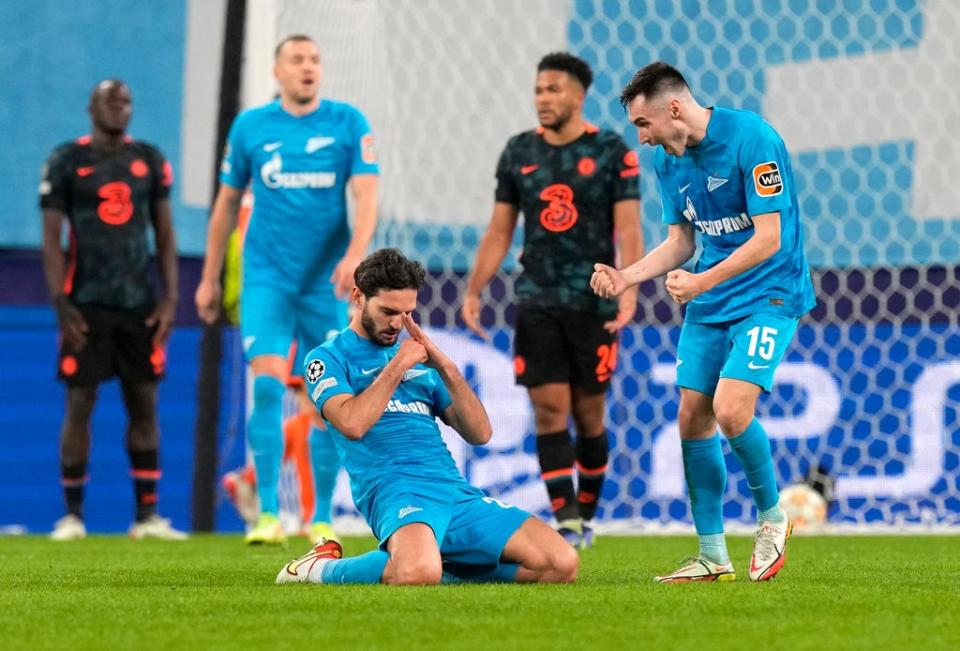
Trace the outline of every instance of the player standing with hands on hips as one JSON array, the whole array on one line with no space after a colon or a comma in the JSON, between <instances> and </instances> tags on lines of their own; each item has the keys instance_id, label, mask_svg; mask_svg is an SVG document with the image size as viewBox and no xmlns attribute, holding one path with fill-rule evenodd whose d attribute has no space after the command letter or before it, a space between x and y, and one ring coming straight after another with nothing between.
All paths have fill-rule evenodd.
<instances>
[{"instance_id":1,"label":"player standing with hands on hips","mask_svg":"<svg viewBox=\"0 0 960 651\"><path fill-rule=\"evenodd\" d=\"M681 72L663 62L654 62L639 71L624 89L620 99L637 131L641 144L657 147L655 164L668 237L638 262L619 270L598 262L590 285L599 296L614 297L642 282L667 273L666 289L676 302L687 306L677 351L677 383L680 388L679 423L684 469L700 551L672 573L655 579L663 583L735 579L723 532L722 501L726 483L726 469L717 424L744 468L757 511L758 526L749 571L751 581L772 579L783 566L791 524L778 505L779 495L768 436L754 414L759 393L771 391L775 371L796 331L799 318L816 304L803 247L803 235L790 157L778 133L757 114L720 107L703 107L696 102ZM678 268L695 254L695 233L700 232L703 250L692 273Z\"/></svg>"}]
</instances>

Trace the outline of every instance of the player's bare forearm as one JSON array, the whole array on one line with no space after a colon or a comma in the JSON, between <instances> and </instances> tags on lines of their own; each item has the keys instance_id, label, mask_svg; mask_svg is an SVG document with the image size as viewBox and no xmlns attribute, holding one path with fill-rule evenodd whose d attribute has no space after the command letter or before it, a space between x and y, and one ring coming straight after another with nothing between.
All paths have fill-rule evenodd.
<instances>
[{"instance_id":1,"label":"player's bare forearm","mask_svg":"<svg viewBox=\"0 0 960 651\"><path fill-rule=\"evenodd\" d=\"M62 224L65 216L61 211L47 209L43 211L43 229L42 258L43 268L51 302L56 302L63 297L65 272L64 255L61 246L61 236Z\"/></svg>"},{"instance_id":2,"label":"player's bare forearm","mask_svg":"<svg viewBox=\"0 0 960 651\"><path fill-rule=\"evenodd\" d=\"M202 280L213 282L218 282L223 265L228 239L236 225L243 191L221 183L210 217L208 227L206 249L202 274Z\"/></svg>"},{"instance_id":3,"label":"player's bare forearm","mask_svg":"<svg viewBox=\"0 0 960 651\"><path fill-rule=\"evenodd\" d=\"M380 418L398 387L404 374L409 367L395 356L381 371L375 380L365 390L343 401L336 401L337 397L331 398L324 407L323 415L338 431L351 440L360 440Z\"/></svg>"},{"instance_id":4,"label":"player's bare forearm","mask_svg":"<svg viewBox=\"0 0 960 651\"><path fill-rule=\"evenodd\" d=\"M473 445L482 445L488 443L492 435L492 426L485 408L464 377L457 366L451 360L447 360L437 369L452 399L452 403L444 413L444 420L459 433L464 440Z\"/></svg>"},{"instance_id":5,"label":"player's bare forearm","mask_svg":"<svg viewBox=\"0 0 960 651\"><path fill-rule=\"evenodd\" d=\"M376 229L377 221L377 198L378 176L370 174L353 176L349 182L355 205L355 219L351 238L346 255L363 257L367 251Z\"/></svg>"},{"instance_id":6,"label":"player's bare forearm","mask_svg":"<svg viewBox=\"0 0 960 651\"><path fill-rule=\"evenodd\" d=\"M628 267L641 259L644 251L644 242L640 219L640 202L636 199L617 202L614 206L614 224L617 241L619 263L621 267Z\"/></svg>"},{"instance_id":7,"label":"player's bare forearm","mask_svg":"<svg viewBox=\"0 0 960 651\"><path fill-rule=\"evenodd\" d=\"M170 202L167 198L154 202L152 213L159 269L164 291L163 300L175 304L178 298L178 262L175 235L172 220L172 214Z\"/></svg>"},{"instance_id":8,"label":"player's bare forearm","mask_svg":"<svg viewBox=\"0 0 960 651\"><path fill-rule=\"evenodd\" d=\"M775 254L780 249L780 216L778 212L760 215L753 217L755 232L744 244L739 247L727 258L710 269L700 274L705 287L703 291L707 291L723 282L740 274L760 264Z\"/></svg>"},{"instance_id":9,"label":"player's bare forearm","mask_svg":"<svg viewBox=\"0 0 960 651\"><path fill-rule=\"evenodd\" d=\"M667 238L651 251L637 262L621 271L629 286L634 286L651 279L656 278L682 265L692 257L696 249L694 236L691 225L669 225Z\"/></svg>"},{"instance_id":10,"label":"player's bare forearm","mask_svg":"<svg viewBox=\"0 0 960 651\"><path fill-rule=\"evenodd\" d=\"M519 213L517 207L503 202L496 202L493 215L476 254L474 265L467 284L467 293L478 295L494 276L500 267L510 248Z\"/></svg>"}]
</instances>

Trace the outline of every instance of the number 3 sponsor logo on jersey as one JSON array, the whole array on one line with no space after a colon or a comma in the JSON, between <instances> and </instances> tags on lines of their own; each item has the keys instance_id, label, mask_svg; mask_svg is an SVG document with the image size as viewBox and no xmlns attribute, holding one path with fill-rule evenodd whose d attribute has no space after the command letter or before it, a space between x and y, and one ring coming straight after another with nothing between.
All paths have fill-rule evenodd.
<instances>
[{"instance_id":1,"label":"number 3 sponsor logo on jersey","mask_svg":"<svg viewBox=\"0 0 960 651\"><path fill-rule=\"evenodd\" d=\"M573 203L573 190L566 184L558 183L546 187L540 194L540 199L550 203L541 211L540 222L545 229L552 232L562 232L568 230L574 226L578 218L578 212L576 207Z\"/></svg>"},{"instance_id":2,"label":"number 3 sponsor logo on jersey","mask_svg":"<svg viewBox=\"0 0 960 651\"><path fill-rule=\"evenodd\" d=\"M98 195L102 200L97 208L98 215L103 222L116 226L124 224L130 219L133 213L133 205L131 199L131 189L127 183L118 181L104 184L98 190Z\"/></svg>"},{"instance_id":3,"label":"number 3 sponsor logo on jersey","mask_svg":"<svg viewBox=\"0 0 960 651\"><path fill-rule=\"evenodd\" d=\"M778 195L783 191L783 184L780 170L776 162L770 161L755 166L753 169L753 177L757 194L762 197Z\"/></svg>"}]
</instances>

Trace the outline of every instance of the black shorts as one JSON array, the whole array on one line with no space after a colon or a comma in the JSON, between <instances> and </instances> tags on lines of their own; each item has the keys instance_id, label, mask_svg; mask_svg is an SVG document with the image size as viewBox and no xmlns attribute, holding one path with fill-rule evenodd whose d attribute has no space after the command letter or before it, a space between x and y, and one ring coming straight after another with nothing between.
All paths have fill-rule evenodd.
<instances>
[{"instance_id":1,"label":"black shorts","mask_svg":"<svg viewBox=\"0 0 960 651\"><path fill-rule=\"evenodd\" d=\"M591 394L603 393L607 388L616 366L617 354L617 335L604 330L603 324L612 319L589 313L560 308L520 306L517 312L514 346L514 368L517 385L533 387L549 383L567 383Z\"/></svg>"},{"instance_id":2,"label":"black shorts","mask_svg":"<svg viewBox=\"0 0 960 651\"><path fill-rule=\"evenodd\" d=\"M145 325L146 314L85 307L78 307L88 324L87 342L80 351L69 349L61 340L58 370L58 377L70 386L94 386L117 375L124 381L136 383L156 381L162 377L165 369L166 353L164 348L155 346L151 340L156 328Z\"/></svg>"}]
</instances>

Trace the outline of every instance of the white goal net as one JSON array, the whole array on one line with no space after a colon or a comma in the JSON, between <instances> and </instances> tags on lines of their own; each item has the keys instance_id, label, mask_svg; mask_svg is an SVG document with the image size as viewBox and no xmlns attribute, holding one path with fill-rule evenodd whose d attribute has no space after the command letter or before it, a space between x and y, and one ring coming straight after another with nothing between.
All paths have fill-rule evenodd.
<instances>
[{"instance_id":1,"label":"white goal net","mask_svg":"<svg viewBox=\"0 0 960 651\"><path fill-rule=\"evenodd\" d=\"M513 384L510 350L515 255L490 287L484 318L496 334L489 345L469 337L457 316L463 280L492 209L495 161L508 136L535 125L532 94L536 62L547 52L565 48L591 62L596 78L586 106L586 118L637 143L616 98L633 71L657 58L679 65L701 101L759 111L780 131L792 152L819 304L802 324L760 415L770 435L781 483L801 481L819 467L836 481L828 518L835 524L959 525L960 521L960 331L958 327L960 239L960 150L953 132L960 119L960 3L944 0L805 1L519 0L250 0L252 17L277 37L302 31L316 38L324 58L323 93L361 106L375 127L382 163L381 221L377 244L398 246L426 264L431 274L419 318L460 364L494 418L495 434L491 445L477 449L447 439L468 480L498 497L543 515L550 513L535 456L531 412L524 392ZM676 426L675 349L681 316L658 282L643 287L638 317L622 334L620 364L609 399L610 468L598 517L604 524L652 528L689 523ZM644 231L648 248L661 240L660 209L648 150L641 153ZM730 453L725 515L746 525L753 516L745 478ZM247 59L270 60L273 54L262 47ZM345 494L338 503L339 513L353 512Z\"/></svg>"}]
</instances>

